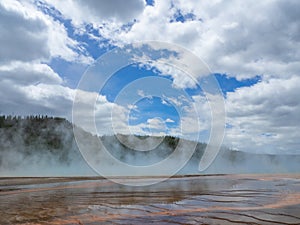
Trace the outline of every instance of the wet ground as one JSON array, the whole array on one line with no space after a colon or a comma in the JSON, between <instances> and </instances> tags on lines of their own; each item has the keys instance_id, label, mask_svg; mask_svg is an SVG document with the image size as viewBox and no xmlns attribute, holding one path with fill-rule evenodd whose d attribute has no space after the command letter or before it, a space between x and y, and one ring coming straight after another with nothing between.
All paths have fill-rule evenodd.
<instances>
[{"instance_id":1,"label":"wet ground","mask_svg":"<svg viewBox=\"0 0 300 225\"><path fill-rule=\"evenodd\" d=\"M0 224L129 224L300 224L300 175L212 175L208 176L178 176L161 183L145 187L135 187L119 185L106 179L92 177L88 178L0 178ZM133 178L129 181L135 183L145 180L156 178Z\"/></svg>"}]
</instances>

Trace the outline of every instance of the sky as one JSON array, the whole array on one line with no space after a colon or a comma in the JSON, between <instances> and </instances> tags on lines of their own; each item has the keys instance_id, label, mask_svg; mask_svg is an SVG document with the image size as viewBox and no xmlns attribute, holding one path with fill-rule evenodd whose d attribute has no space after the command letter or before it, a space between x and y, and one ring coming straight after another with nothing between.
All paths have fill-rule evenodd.
<instances>
[{"instance_id":1,"label":"sky","mask_svg":"<svg viewBox=\"0 0 300 225\"><path fill-rule=\"evenodd\" d=\"M225 130L223 144L233 149L256 153L300 154L300 2L296 0L265 0L258 3L251 0L213 0L209 1L177 0L146 1L140 0L35 0L0 0L0 115L20 115L39 114L65 117L72 122L73 104L79 89L82 98L80 100L84 107L78 112L83 119L78 123L88 130L91 125L86 116L90 101L97 99L93 107L98 134L125 133L181 136L184 125L184 137L207 142L212 128L212 106L199 83L203 76L198 72L194 81L183 69L157 63L156 59L149 60L144 64L138 60L110 75L108 80L101 82L106 72L99 63L99 59L111 52L129 45L150 41L166 42L184 49L201 60L203 69L211 71L204 76L212 76L216 79L224 102L225 112ZM191 65L189 58L172 54L164 49L159 55L168 62L182 62L183 67L189 65L188 71L200 71L198 64ZM97 80L87 80L84 89L81 85L84 75L94 72ZM109 63L120 61L119 57L113 57ZM159 54L152 49L145 53ZM96 86L100 81L103 87Z\"/></svg>"}]
</instances>

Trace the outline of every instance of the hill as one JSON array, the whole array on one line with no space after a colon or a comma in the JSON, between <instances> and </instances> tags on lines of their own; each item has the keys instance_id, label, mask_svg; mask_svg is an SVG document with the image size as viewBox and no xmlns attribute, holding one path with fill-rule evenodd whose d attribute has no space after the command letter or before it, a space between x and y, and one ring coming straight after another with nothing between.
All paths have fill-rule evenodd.
<instances>
[{"instance_id":1,"label":"hill","mask_svg":"<svg viewBox=\"0 0 300 225\"><path fill-rule=\"evenodd\" d=\"M71 175L96 175L93 171L86 163L81 155L76 143L74 136L72 123L63 118L43 116L14 117L10 116L0 116L0 176L50 176L54 175L58 176ZM76 128L79 132L91 145L100 139L106 149L117 159L128 164L137 166L148 165L161 161L171 154L175 149L180 139L175 137L167 136L151 151L137 151L129 147L137 148L140 143L144 147L153 142L157 142L160 137L155 137L124 135L103 136L99 137L86 132L79 128ZM222 148L220 153L211 167L205 173L273 173L300 172L300 156L296 155L274 155L260 154L260 155L237 151L233 151L227 148ZM192 157L189 162L179 173L198 173L198 163L202 156L206 146L204 143L196 143L196 148ZM98 149L95 148L95 152L90 154L97 154ZM133 143L133 137L138 141ZM105 163L105 160L101 161L98 163ZM118 168L113 168L112 164L112 169L118 170ZM173 164L176 165L176 159Z\"/></svg>"}]
</instances>

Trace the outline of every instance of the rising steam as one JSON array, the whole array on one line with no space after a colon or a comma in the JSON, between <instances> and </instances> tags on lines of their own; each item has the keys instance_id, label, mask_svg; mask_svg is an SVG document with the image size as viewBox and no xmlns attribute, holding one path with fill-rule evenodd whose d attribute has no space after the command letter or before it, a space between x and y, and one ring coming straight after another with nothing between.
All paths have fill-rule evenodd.
<instances>
[{"instance_id":1,"label":"rising steam","mask_svg":"<svg viewBox=\"0 0 300 225\"><path fill-rule=\"evenodd\" d=\"M0 176L86 176L97 175L88 165L80 154L73 133L72 124L65 119L42 116L31 116L26 118L6 116L0 116ZM300 156L294 155L278 155L254 154L237 151L233 151L227 148L223 147L220 153L214 162L204 173L214 173L218 174L231 173L285 173L298 172L300 168ZM77 128L88 139L91 145L100 139L103 144L115 158L130 165L143 166L159 162L169 156L174 150L178 144L179 138L167 136L163 140L156 148L150 151L138 151L128 148L124 143L134 140L130 135L108 136L99 137ZM197 143L196 149L192 157L185 167L178 172L181 174L198 174L198 165L207 144L201 143ZM150 140L154 141L159 137L148 137L138 136L139 142L145 140L146 145ZM111 169L122 175L124 171L119 171L117 167L111 164ZM99 149L95 149L91 154L96 154ZM99 160L99 164L106 162ZM120 137L124 140L120 143Z\"/></svg>"}]
</instances>

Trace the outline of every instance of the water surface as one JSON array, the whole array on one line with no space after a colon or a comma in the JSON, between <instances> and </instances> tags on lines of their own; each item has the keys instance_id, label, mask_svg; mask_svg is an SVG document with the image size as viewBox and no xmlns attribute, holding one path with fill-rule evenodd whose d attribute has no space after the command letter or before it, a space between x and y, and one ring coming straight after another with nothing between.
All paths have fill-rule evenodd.
<instances>
[{"instance_id":1,"label":"water surface","mask_svg":"<svg viewBox=\"0 0 300 225\"><path fill-rule=\"evenodd\" d=\"M106 179L94 177L60 178L0 178L0 224L128 224L300 224L300 175L211 175L209 176L177 176L159 184L143 187L123 186ZM129 178L130 182L139 182L149 179L156 179L152 177Z\"/></svg>"}]
</instances>

